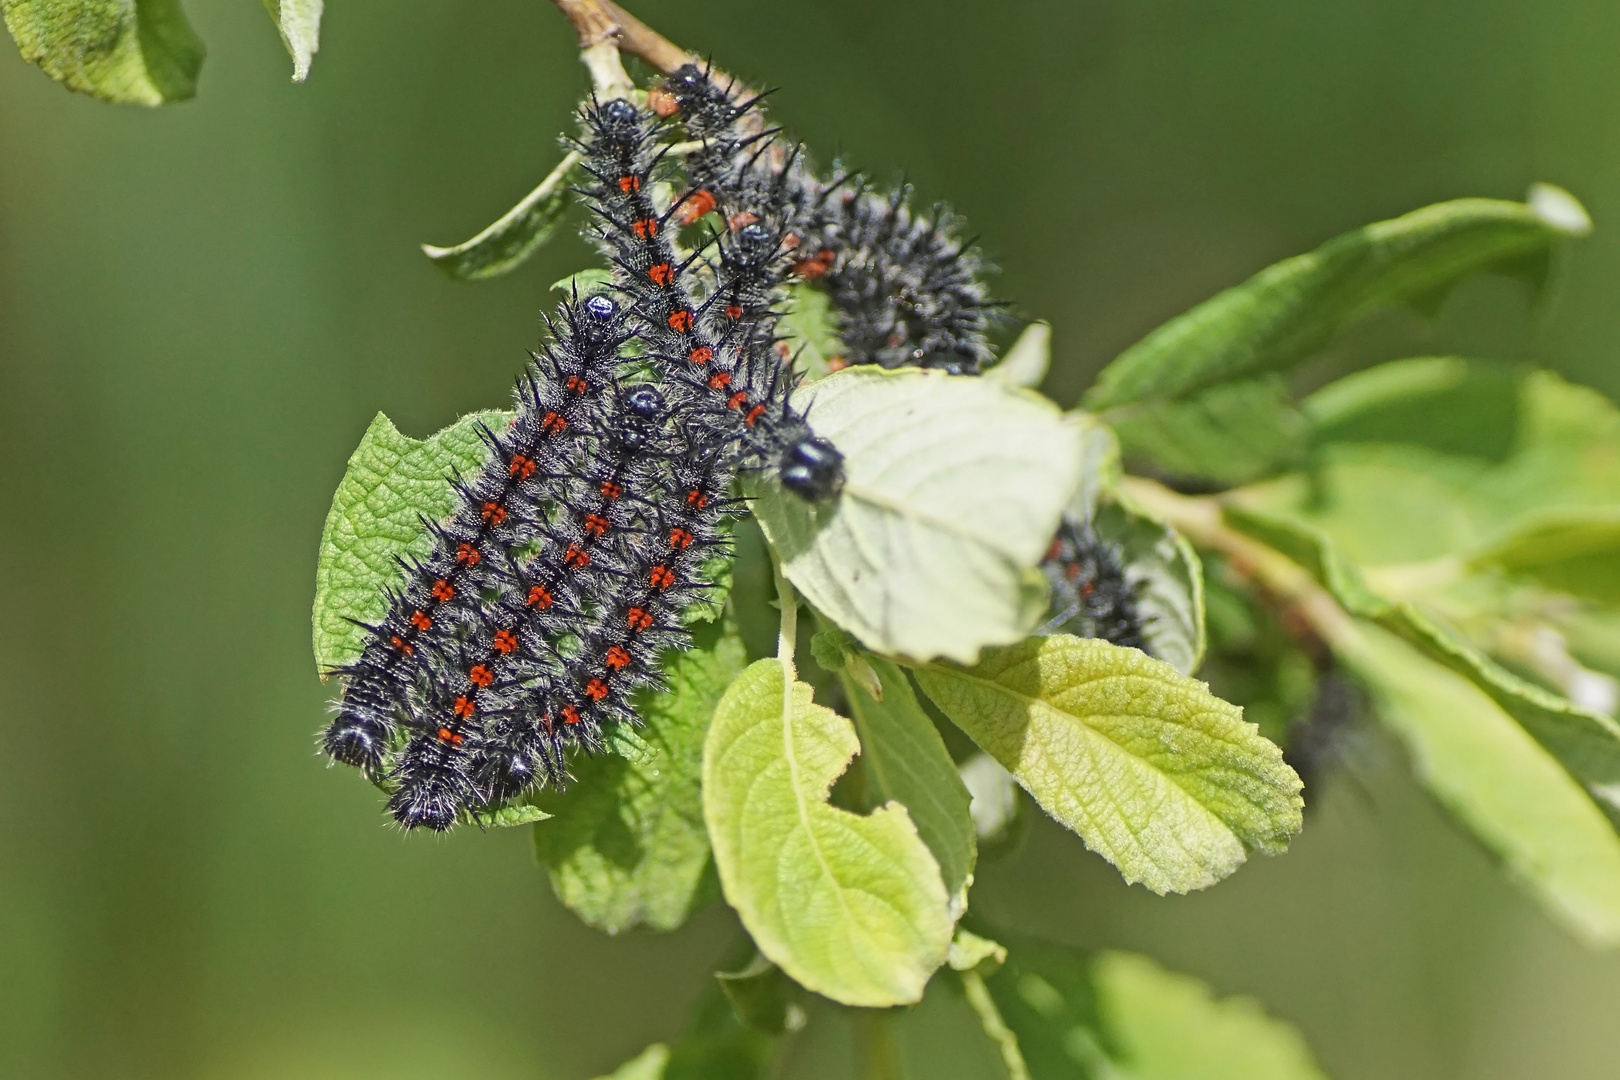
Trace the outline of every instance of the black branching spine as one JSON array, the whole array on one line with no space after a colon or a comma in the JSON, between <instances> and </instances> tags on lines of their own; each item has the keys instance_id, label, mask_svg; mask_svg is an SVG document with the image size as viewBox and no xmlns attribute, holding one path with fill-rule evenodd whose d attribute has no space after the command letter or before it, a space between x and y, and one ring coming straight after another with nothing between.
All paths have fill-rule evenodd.
<instances>
[{"instance_id":1,"label":"black branching spine","mask_svg":"<svg viewBox=\"0 0 1620 1080\"><path fill-rule=\"evenodd\" d=\"M942 205L923 216L912 211L908 185L884 194L859 177L839 174L829 181L817 177L799 152L786 150L765 123L754 98L742 97L735 86L719 84L702 65L689 64L671 75L654 100L664 115L680 117L688 135L705 146L688 161L688 173L693 189L687 213L719 206L730 220L768 210L782 223L784 242L794 249L792 272L800 278L818 281L830 295L849 363L938 368L955 373L976 374L994 360L986 335L999 304L991 300L982 280L987 268L971 242L959 239L960 220Z\"/></svg>"}]
</instances>

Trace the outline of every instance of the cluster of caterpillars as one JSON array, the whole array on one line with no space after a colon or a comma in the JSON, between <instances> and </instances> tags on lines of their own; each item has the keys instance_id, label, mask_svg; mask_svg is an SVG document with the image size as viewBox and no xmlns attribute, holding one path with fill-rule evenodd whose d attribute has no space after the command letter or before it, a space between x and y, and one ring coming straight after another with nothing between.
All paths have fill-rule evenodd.
<instances>
[{"instance_id":1,"label":"cluster of caterpillars","mask_svg":"<svg viewBox=\"0 0 1620 1080\"><path fill-rule=\"evenodd\" d=\"M612 725L637 722L636 695L663 687L661 665L669 652L689 647L691 610L713 592L714 570L730 555L727 518L746 509L732 491L740 471L757 471L808 502L835 498L843 483L843 459L792 404L795 374L776 327L788 283L809 280L828 291L849 364L914 365L973 375L994 358L985 335L996 308L983 287L980 261L946 210L914 215L904 190L880 194L855 175L820 176L765 120L757 100L691 64L650 90L643 105L626 97L586 103L575 140L588 178L578 193L593 215L587 232L613 268L610 290L565 301L549 319L549 340L518 382L511 425L486 434L489 456L477 473L455 479L456 508L448 520L430 523L431 552L402 566L402 579L357 659L340 669L344 691L321 743L331 760L358 767L389 792L388 811L401 826L442 831L543 785L564 783L570 749L598 750ZM692 147L682 159L668 153L678 138Z\"/></svg>"}]
</instances>

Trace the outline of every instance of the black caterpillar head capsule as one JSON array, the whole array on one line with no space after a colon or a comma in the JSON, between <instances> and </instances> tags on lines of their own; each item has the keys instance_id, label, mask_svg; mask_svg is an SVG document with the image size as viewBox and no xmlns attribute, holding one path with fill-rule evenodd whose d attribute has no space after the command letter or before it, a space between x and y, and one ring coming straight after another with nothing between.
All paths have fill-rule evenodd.
<instances>
[{"instance_id":1,"label":"black caterpillar head capsule","mask_svg":"<svg viewBox=\"0 0 1620 1080\"><path fill-rule=\"evenodd\" d=\"M824 502L837 496L842 489L845 479L843 456L831 442L807 433L783 452L780 461L780 481L783 486L807 502Z\"/></svg>"},{"instance_id":2,"label":"black caterpillar head capsule","mask_svg":"<svg viewBox=\"0 0 1620 1080\"><path fill-rule=\"evenodd\" d=\"M654 387L645 384L635 386L624 394L624 403L631 413L644 420L653 420L662 414L665 408L665 401L661 393Z\"/></svg>"},{"instance_id":3,"label":"black caterpillar head capsule","mask_svg":"<svg viewBox=\"0 0 1620 1080\"><path fill-rule=\"evenodd\" d=\"M598 294L586 299L582 305L586 313L598 321L605 323L613 319L618 314L618 307L613 300L604 295Z\"/></svg>"}]
</instances>

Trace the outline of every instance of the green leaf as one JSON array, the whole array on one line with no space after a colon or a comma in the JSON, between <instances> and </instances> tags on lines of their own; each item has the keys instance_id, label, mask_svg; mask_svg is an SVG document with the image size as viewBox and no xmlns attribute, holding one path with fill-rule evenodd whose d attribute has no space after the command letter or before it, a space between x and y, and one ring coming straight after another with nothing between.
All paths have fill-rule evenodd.
<instances>
[{"instance_id":1,"label":"green leaf","mask_svg":"<svg viewBox=\"0 0 1620 1080\"><path fill-rule=\"evenodd\" d=\"M1208 986L1187 976L1168 972L1144 956L1115 952L1089 955L1049 943L1014 938L1009 941L1007 963L985 981L991 997L1017 1040L1032 1080L1067 1080L1075 1076L1099 1080L1326 1080L1300 1034L1291 1026L1266 1016L1258 1004L1247 998L1217 999Z\"/></svg>"},{"instance_id":2,"label":"green leaf","mask_svg":"<svg viewBox=\"0 0 1620 1080\"><path fill-rule=\"evenodd\" d=\"M1017 641L1037 622L1046 606L1047 588L1037 567L1080 480L1081 428L1040 397L979 378L948 376L937 372L860 367L841 371L808 388L805 395L815 429L844 452L847 480L840 498L814 506L761 481L754 488L756 513L790 580L822 614L877 652L923 658L942 656L970 663L983 646Z\"/></svg>"},{"instance_id":3,"label":"green leaf","mask_svg":"<svg viewBox=\"0 0 1620 1080\"><path fill-rule=\"evenodd\" d=\"M1326 1080L1300 1033L1291 1026L1266 1016L1258 1002L1245 998L1216 999L1208 986L1188 976L1168 972L1146 956L1106 951L1092 962L1091 972L1099 1016L1121 1065L1132 1080Z\"/></svg>"},{"instance_id":4,"label":"green leaf","mask_svg":"<svg viewBox=\"0 0 1620 1080\"><path fill-rule=\"evenodd\" d=\"M381 412L375 417L349 461L326 518L319 551L313 619L315 660L322 673L358 657L364 646L366 632L355 622L375 624L386 614L385 588L400 578L398 559L408 556L426 557L432 541L422 521L446 518L455 506L449 475L479 469L489 452L480 432L486 427L499 431L509 421L510 413L490 411L470 415L424 440L406 438Z\"/></svg>"},{"instance_id":5,"label":"green leaf","mask_svg":"<svg viewBox=\"0 0 1620 1080\"><path fill-rule=\"evenodd\" d=\"M906 807L918 833L937 861L951 904L952 920L965 912L977 854L975 828L969 811L970 795L937 729L920 707L904 672L887 660L871 655L864 657L882 687L880 701L850 678L847 668L840 675L860 742L862 769L875 804L896 802Z\"/></svg>"},{"instance_id":6,"label":"green leaf","mask_svg":"<svg viewBox=\"0 0 1620 1080\"><path fill-rule=\"evenodd\" d=\"M938 865L902 805L890 804L865 817L832 807L826 800L832 784L860 747L852 723L811 702L811 687L798 681L785 688L782 665L776 660L760 660L733 683L720 702L706 740L703 764L704 812L724 893L761 951L801 985L844 1004L879 1007L918 1001L930 974L944 962L953 926Z\"/></svg>"},{"instance_id":7,"label":"green leaf","mask_svg":"<svg viewBox=\"0 0 1620 1080\"><path fill-rule=\"evenodd\" d=\"M1620 604L1620 505L1533 516L1502 541L1472 556L1472 568L1494 567L1511 574L1527 577L1547 588L1607 605Z\"/></svg>"},{"instance_id":8,"label":"green leaf","mask_svg":"<svg viewBox=\"0 0 1620 1080\"><path fill-rule=\"evenodd\" d=\"M458 245L444 248L423 244L422 251L450 278L467 281L481 280L501 275L521 265L553 235L568 203L568 176L581 159L579 152L570 152L539 185L503 216L472 238Z\"/></svg>"},{"instance_id":9,"label":"green leaf","mask_svg":"<svg viewBox=\"0 0 1620 1080\"><path fill-rule=\"evenodd\" d=\"M1307 444L1308 423L1291 401L1281 379L1272 376L1212 386L1184 400L1156 403L1112 419L1126 455L1145 459L1163 473L1180 477L1211 479L1225 485L1244 483L1295 464L1303 458Z\"/></svg>"},{"instance_id":10,"label":"green leaf","mask_svg":"<svg viewBox=\"0 0 1620 1080\"><path fill-rule=\"evenodd\" d=\"M622 1065L612 1073L596 1078L596 1080L663 1080L670 1055L669 1047L661 1043L655 1043L648 1046L641 1054Z\"/></svg>"},{"instance_id":11,"label":"green leaf","mask_svg":"<svg viewBox=\"0 0 1620 1080\"><path fill-rule=\"evenodd\" d=\"M976 971L987 974L1004 964L1008 955L1005 947L993 940L972 933L958 927L948 952L947 963L955 972Z\"/></svg>"},{"instance_id":12,"label":"green leaf","mask_svg":"<svg viewBox=\"0 0 1620 1080\"><path fill-rule=\"evenodd\" d=\"M1412 646L1371 623L1360 622L1356 631L1333 642L1336 655L1370 691L1381 718L1409 745L1419 777L1505 864L1570 929L1596 945L1620 944L1620 840L1600 810L1563 767L1485 692L1461 675L1422 655Z\"/></svg>"},{"instance_id":13,"label":"green leaf","mask_svg":"<svg viewBox=\"0 0 1620 1080\"><path fill-rule=\"evenodd\" d=\"M1421 447L1442 454L1500 462L1512 453L1520 420L1520 399L1525 370L1517 365L1452 357L1417 357L1378 365L1343 377L1310 395L1300 406L1311 427L1311 441L1318 446L1340 443L1395 443Z\"/></svg>"},{"instance_id":14,"label":"green leaf","mask_svg":"<svg viewBox=\"0 0 1620 1080\"><path fill-rule=\"evenodd\" d=\"M525 797L521 801L508 802L477 811L458 811L458 823L483 828L501 828L521 826L547 820L550 815Z\"/></svg>"},{"instance_id":15,"label":"green leaf","mask_svg":"<svg viewBox=\"0 0 1620 1080\"><path fill-rule=\"evenodd\" d=\"M612 290L615 286L615 279L612 271L598 268L588 268L554 282L549 289L568 295L572 295L577 292L582 298Z\"/></svg>"},{"instance_id":16,"label":"green leaf","mask_svg":"<svg viewBox=\"0 0 1620 1080\"><path fill-rule=\"evenodd\" d=\"M765 1080L780 1039L743 1022L717 980L699 999L694 1017L683 1037L672 1047L668 1064L659 1080Z\"/></svg>"},{"instance_id":17,"label":"green leaf","mask_svg":"<svg viewBox=\"0 0 1620 1080\"><path fill-rule=\"evenodd\" d=\"M804 282L789 286L789 303L778 324L779 332L791 351L798 369L804 373L807 380L813 382L847 365L843 355L845 350L837 334L830 299L826 293Z\"/></svg>"},{"instance_id":18,"label":"green leaf","mask_svg":"<svg viewBox=\"0 0 1620 1080\"><path fill-rule=\"evenodd\" d=\"M263 0L266 9L276 23L283 41L294 63L293 82L302 82L307 79L313 57L319 46L319 28L325 0Z\"/></svg>"},{"instance_id":19,"label":"green leaf","mask_svg":"<svg viewBox=\"0 0 1620 1080\"><path fill-rule=\"evenodd\" d=\"M738 1017L749 1026L772 1035L778 1035L802 1029L807 1021L804 990L786 976L781 969L757 952L750 963L737 972L717 972L715 977Z\"/></svg>"},{"instance_id":20,"label":"green leaf","mask_svg":"<svg viewBox=\"0 0 1620 1080\"><path fill-rule=\"evenodd\" d=\"M0 11L23 57L69 88L111 102L155 106L192 98L206 49L193 32L177 0L0 0Z\"/></svg>"},{"instance_id":21,"label":"green leaf","mask_svg":"<svg viewBox=\"0 0 1620 1080\"><path fill-rule=\"evenodd\" d=\"M917 682L942 711L1008 770L1053 818L1080 834L1089 848L1115 864L1128 882L1140 882L1159 894L1207 887L1236 870L1250 850L1279 853L1301 825L1301 780L1283 761L1281 751L1241 719L1241 710L1211 695L1206 687L1143 653L1099 640L1054 635L989 653L977 668L964 669L937 664L916 668Z\"/></svg>"},{"instance_id":22,"label":"green leaf","mask_svg":"<svg viewBox=\"0 0 1620 1080\"><path fill-rule=\"evenodd\" d=\"M1196 553L1181 535L1145 515L1118 503L1100 505L1092 523L1099 538L1119 545L1129 582L1138 583L1137 606L1143 618L1143 635L1151 655L1170 664L1184 675L1192 675L1201 663L1206 646L1202 565Z\"/></svg>"},{"instance_id":23,"label":"green leaf","mask_svg":"<svg viewBox=\"0 0 1620 1080\"><path fill-rule=\"evenodd\" d=\"M1101 499L1117 489L1122 473L1120 444L1113 429L1089 414L1076 412L1067 415L1080 426L1081 452L1081 480L1068 512L1077 520L1087 520L1094 516Z\"/></svg>"},{"instance_id":24,"label":"green leaf","mask_svg":"<svg viewBox=\"0 0 1620 1080\"><path fill-rule=\"evenodd\" d=\"M537 859L548 868L557 897L589 925L612 934L640 925L667 931L680 926L697 907L711 898L709 840L704 826L700 786L702 749L707 727L724 690L747 667L743 644L730 624L709 624L694 628L694 648L673 656L664 666L670 692L641 691L635 705L644 723L632 758L603 754L576 757L572 767L576 779L565 792L547 791L538 797L539 805L554 818L533 832Z\"/></svg>"},{"instance_id":25,"label":"green leaf","mask_svg":"<svg viewBox=\"0 0 1620 1080\"><path fill-rule=\"evenodd\" d=\"M998 363L986 370L983 377L1014 387L1035 389L1043 382L1051 364L1051 325L1041 320L1029 323Z\"/></svg>"},{"instance_id":26,"label":"green leaf","mask_svg":"<svg viewBox=\"0 0 1620 1080\"><path fill-rule=\"evenodd\" d=\"M1466 198L1431 206L1343 234L1313 252L1280 262L1167 323L1121 354L1103 372L1086 398L1089 409L1104 409L1144 400L1175 400L1220 383L1288 369L1314 353L1359 319L1377 309L1432 296L1471 274L1510 263L1591 230L1580 205L1563 192L1563 202L1535 188L1530 203Z\"/></svg>"}]
</instances>

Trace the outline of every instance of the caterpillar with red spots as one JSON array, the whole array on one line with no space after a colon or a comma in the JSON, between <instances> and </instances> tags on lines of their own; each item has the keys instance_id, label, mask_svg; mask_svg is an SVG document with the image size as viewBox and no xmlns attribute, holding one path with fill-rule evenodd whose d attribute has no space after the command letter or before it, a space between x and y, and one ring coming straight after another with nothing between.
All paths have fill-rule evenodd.
<instances>
[{"instance_id":1,"label":"caterpillar with red spots","mask_svg":"<svg viewBox=\"0 0 1620 1080\"><path fill-rule=\"evenodd\" d=\"M686 163L692 192L684 208L689 217L716 207L733 223L767 213L780 219L785 244L794 250L790 268L796 277L817 282L829 294L848 363L937 368L959 374L976 374L995 359L986 335L1000 304L990 299L983 278L987 267L972 244L959 239L960 219L941 204L925 215L912 211L908 185L883 194L859 174L836 174L830 179L818 178L801 153L782 145L759 111L757 97L743 97L735 85L721 85L704 66L689 63L672 74L652 98L656 112L683 123L688 136L704 144Z\"/></svg>"},{"instance_id":2,"label":"caterpillar with red spots","mask_svg":"<svg viewBox=\"0 0 1620 1080\"><path fill-rule=\"evenodd\" d=\"M1138 602L1143 583L1129 579L1120 546L1099 537L1089 521L1066 515L1043 561L1043 570L1052 590L1051 611L1056 613L1047 621L1043 632L1067 632L1082 637L1100 638L1117 645L1148 651L1144 633L1145 623Z\"/></svg>"}]
</instances>

